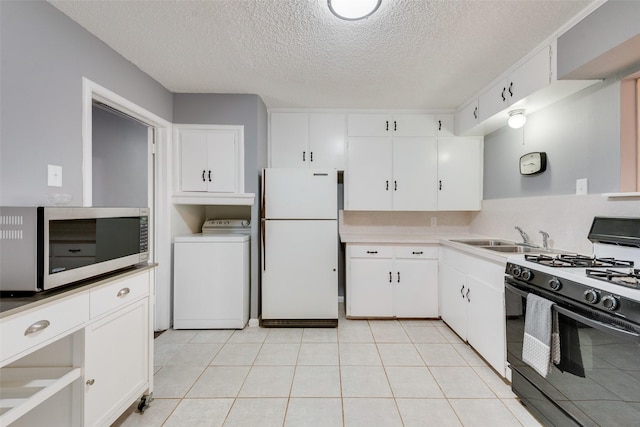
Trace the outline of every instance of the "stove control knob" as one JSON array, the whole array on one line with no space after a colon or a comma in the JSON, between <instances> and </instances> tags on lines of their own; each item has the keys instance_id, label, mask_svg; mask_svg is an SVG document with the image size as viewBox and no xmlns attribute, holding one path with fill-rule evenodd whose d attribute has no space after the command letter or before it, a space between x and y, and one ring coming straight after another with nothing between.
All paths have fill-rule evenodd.
<instances>
[{"instance_id":1,"label":"stove control knob","mask_svg":"<svg viewBox=\"0 0 640 427\"><path fill-rule=\"evenodd\" d=\"M604 308L610 311L614 311L615 310L619 307L619 303L618 299L611 295L609 295L602 298L602 304Z\"/></svg>"},{"instance_id":2,"label":"stove control knob","mask_svg":"<svg viewBox=\"0 0 640 427\"><path fill-rule=\"evenodd\" d=\"M512 274L516 277L520 277L522 272L522 269L518 266L514 266L512 270Z\"/></svg>"},{"instance_id":3,"label":"stove control knob","mask_svg":"<svg viewBox=\"0 0 640 427\"><path fill-rule=\"evenodd\" d=\"M558 291L562 288L562 286L561 282L555 277L550 280L549 281L548 283L551 289Z\"/></svg>"},{"instance_id":4,"label":"stove control knob","mask_svg":"<svg viewBox=\"0 0 640 427\"><path fill-rule=\"evenodd\" d=\"M584 297L585 301L591 304L595 304L599 302L599 295L595 290L591 289L584 292Z\"/></svg>"},{"instance_id":5,"label":"stove control knob","mask_svg":"<svg viewBox=\"0 0 640 427\"><path fill-rule=\"evenodd\" d=\"M523 269L521 274L521 278L526 281L532 280L533 274L530 270L526 269Z\"/></svg>"}]
</instances>

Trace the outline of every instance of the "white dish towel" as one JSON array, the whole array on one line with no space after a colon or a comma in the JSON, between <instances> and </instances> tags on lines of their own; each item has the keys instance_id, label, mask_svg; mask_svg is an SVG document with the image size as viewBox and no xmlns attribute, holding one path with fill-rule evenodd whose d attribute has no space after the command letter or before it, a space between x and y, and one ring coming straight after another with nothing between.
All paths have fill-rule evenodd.
<instances>
[{"instance_id":1,"label":"white dish towel","mask_svg":"<svg viewBox=\"0 0 640 427\"><path fill-rule=\"evenodd\" d=\"M530 293L527 298L525 321L525 329L523 341L523 349L522 360L529 365L545 378L548 374L550 369L552 348L553 318L552 307L554 303L546 299ZM559 346L555 342L554 359L559 359L557 352Z\"/></svg>"}]
</instances>

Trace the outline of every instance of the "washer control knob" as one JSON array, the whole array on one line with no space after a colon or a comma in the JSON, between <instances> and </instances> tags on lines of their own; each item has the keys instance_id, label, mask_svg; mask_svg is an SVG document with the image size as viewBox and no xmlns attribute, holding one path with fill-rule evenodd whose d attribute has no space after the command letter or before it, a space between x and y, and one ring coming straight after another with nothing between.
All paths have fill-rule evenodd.
<instances>
[{"instance_id":1,"label":"washer control knob","mask_svg":"<svg viewBox=\"0 0 640 427\"><path fill-rule=\"evenodd\" d=\"M618 299L611 295L608 295L602 298L602 304L604 308L610 311L614 311L615 310L619 307L619 303Z\"/></svg>"},{"instance_id":2,"label":"washer control knob","mask_svg":"<svg viewBox=\"0 0 640 427\"><path fill-rule=\"evenodd\" d=\"M550 280L549 281L548 283L551 289L558 291L562 288L562 283L555 277Z\"/></svg>"},{"instance_id":3,"label":"washer control knob","mask_svg":"<svg viewBox=\"0 0 640 427\"><path fill-rule=\"evenodd\" d=\"M592 289L584 291L584 297L585 301L591 304L595 304L599 302L599 296L598 292Z\"/></svg>"},{"instance_id":4,"label":"washer control knob","mask_svg":"<svg viewBox=\"0 0 640 427\"><path fill-rule=\"evenodd\" d=\"M512 274L516 277L520 277L522 272L522 271L521 267L517 266L514 266L512 270Z\"/></svg>"},{"instance_id":5,"label":"washer control knob","mask_svg":"<svg viewBox=\"0 0 640 427\"><path fill-rule=\"evenodd\" d=\"M521 278L526 281L532 280L533 274L530 270L526 269L523 269L521 274Z\"/></svg>"}]
</instances>

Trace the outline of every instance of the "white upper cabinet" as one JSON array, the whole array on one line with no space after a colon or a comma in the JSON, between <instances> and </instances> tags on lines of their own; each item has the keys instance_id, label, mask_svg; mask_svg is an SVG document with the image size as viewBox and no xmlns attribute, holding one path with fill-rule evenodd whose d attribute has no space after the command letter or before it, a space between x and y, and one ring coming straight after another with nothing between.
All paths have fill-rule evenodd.
<instances>
[{"instance_id":1,"label":"white upper cabinet","mask_svg":"<svg viewBox=\"0 0 640 427\"><path fill-rule=\"evenodd\" d=\"M270 113L270 139L269 143L270 157L270 168L318 168L344 170L345 135L346 131L345 114L333 113L279 112Z\"/></svg>"},{"instance_id":2,"label":"white upper cabinet","mask_svg":"<svg viewBox=\"0 0 640 427\"><path fill-rule=\"evenodd\" d=\"M395 138L373 137L351 137L348 142L348 162L345 177L345 210L374 210L427 211L436 209L435 189L436 177L436 137L405 137Z\"/></svg>"},{"instance_id":3,"label":"white upper cabinet","mask_svg":"<svg viewBox=\"0 0 640 427\"><path fill-rule=\"evenodd\" d=\"M234 126L202 126L178 125L176 129L176 134L179 158L179 186L180 192L240 193L244 193L244 175L243 134L242 127Z\"/></svg>"},{"instance_id":4,"label":"white upper cabinet","mask_svg":"<svg viewBox=\"0 0 640 427\"><path fill-rule=\"evenodd\" d=\"M465 103L463 107L456 112L456 135L485 135L492 132L501 127L506 126L509 111L523 109L527 115L598 82L600 80L557 80L557 40L553 40L551 43L531 53L524 61L519 63L503 74L504 75L482 91L479 96Z\"/></svg>"},{"instance_id":5,"label":"white upper cabinet","mask_svg":"<svg viewBox=\"0 0 640 427\"><path fill-rule=\"evenodd\" d=\"M417 113L395 114L367 113L361 114L349 114L347 119L348 121L348 136L390 136L394 137L401 136L415 137L422 136L436 136L436 128L433 115Z\"/></svg>"},{"instance_id":6,"label":"white upper cabinet","mask_svg":"<svg viewBox=\"0 0 640 427\"><path fill-rule=\"evenodd\" d=\"M435 115L435 125L438 137L450 137L455 136L454 119L454 114L444 114L440 115Z\"/></svg>"},{"instance_id":7,"label":"white upper cabinet","mask_svg":"<svg viewBox=\"0 0 640 427\"><path fill-rule=\"evenodd\" d=\"M451 138L438 138L438 181L437 202L438 210L445 211L472 211L481 209L482 191L482 183L483 141L481 137L472 137L464 138L455 137Z\"/></svg>"}]
</instances>

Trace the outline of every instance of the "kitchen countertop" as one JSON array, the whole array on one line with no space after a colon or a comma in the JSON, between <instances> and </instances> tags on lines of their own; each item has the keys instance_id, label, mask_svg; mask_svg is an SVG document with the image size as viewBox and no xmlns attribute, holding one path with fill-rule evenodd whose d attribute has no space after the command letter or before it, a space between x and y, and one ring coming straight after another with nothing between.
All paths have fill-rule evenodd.
<instances>
[{"instance_id":1,"label":"kitchen countertop","mask_svg":"<svg viewBox=\"0 0 640 427\"><path fill-rule=\"evenodd\" d=\"M490 237L473 234L450 234L403 232L361 232L352 231L348 232L340 232L340 238L343 243L354 244L436 244L450 247L463 252L482 257L495 262L506 263L507 258L515 254L510 253L504 253L492 251L488 249L452 241L452 240L471 239L492 239Z\"/></svg>"},{"instance_id":2,"label":"kitchen countertop","mask_svg":"<svg viewBox=\"0 0 640 427\"><path fill-rule=\"evenodd\" d=\"M114 280L123 278L151 268L155 268L158 264L152 263L147 264L143 264L109 274L90 279L73 284L52 289L47 291L37 292L14 292L9 291L3 292L0 298L0 319L34 308L45 303L51 302L61 298L88 291L92 288L102 285Z\"/></svg>"}]
</instances>

